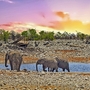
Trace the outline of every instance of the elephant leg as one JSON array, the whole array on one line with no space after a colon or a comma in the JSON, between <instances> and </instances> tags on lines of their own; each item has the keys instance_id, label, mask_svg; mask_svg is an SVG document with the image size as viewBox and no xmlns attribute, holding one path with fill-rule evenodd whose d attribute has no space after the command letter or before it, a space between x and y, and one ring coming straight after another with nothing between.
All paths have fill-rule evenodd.
<instances>
[{"instance_id":1,"label":"elephant leg","mask_svg":"<svg viewBox=\"0 0 90 90\"><path fill-rule=\"evenodd\" d=\"M15 63L13 63L13 70L17 70L18 68L17 69L17 64Z\"/></svg>"},{"instance_id":2,"label":"elephant leg","mask_svg":"<svg viewBox=\"0 0 90 90\"><path fill-rule=\"evenodd\" d=\"M52 68L49 68L49 72L52 72Z\"/></svg>"},{"instance_id":3,"label":"elephant leg","mask_svg":"<svg viewBox=\"0 0 90 90\"><path fill-rule=\"evenodd\" d=\"M17 65L17 71L20 71L20 65L21 64Z\"/></svg>"},{"instance_id":4,"label":"elephant leg","mask_svg":"<svg viewBox=\"0 0 90 90\"><path fill-rule=\"evenodd\" d=\"M48 67L48 71L51 72L52 72L52 68Z\"/></svg>"},{"instance_id":5,"label":"elephant leg","mask_svg":"<svg viewBox=\"0 0 90 90\"><path fill-rule=\"evenodd\" d=\"M17 69L17 71L20 71L21 62L18 62Z\"/></svg>"},{"instance_id":6,"label":"elephant leg","mask_svg":"<svg viewBox=\"0 0 90 90\"><path fill-rule=\"evenodd\" d=\"M64 73L65 71L65 69L63 68Z\"/></svg>"},{"instance_id":7,"label":"elephant leg","mask_svg":"<svg viewBox=\"0 0 90 90\"><path fill-rule=\"evenodd\" d=\"M48 71L49 73L50 69L48 66Z\"/></svg>"},{"instance_id":8,"label":"elephant leg","mask_svg":"<svg viewBox=\"0 0 90 90\"><path fill-rule=\"evenodd\" d=\"M69 71L71 70L67 69L68 72L71 72Z\"/></svg>"},{"instance_id":9,"label":"elephant leg","mask_svg":"<svg viewBox=\"0 0 90 90\"><path fill-rule=\"evenodd\" d=\"M56 69L56 72L58 72L58 69Z\"/></svg>"},{"instance_id":10,"label":"elephant leg","mask_svg":"<svg viewBox=\"0 0 90 90\"><path fill-rule=\"evenodd\" d=\"M53 68L52 72L54 72L55 69L57 73L58 71L58 69L57 68Z\"/></svg>"},{"instance_id":11,"label":"elephant leg","mask_svg":"<svg viewBox=\"0 0 90 90\"><path fill-rule=\"evenodd\" d=\"M52 72L54 72L55 68L54 69L53 67Z\"/></svg>"},{"instance_id":12,"label":"elephant leg","mask_svg":"<svg viewBox=\"0 0 90 90\"><path fill-rule=\"evenodd\" d=\"M48 72L52 71L51 70L48 66Z\"/></svg>"},{"instance_id":13,"label":"elephant leg","mask_svg":"<svg viewBox=\"0 0 90 90\"><path fill-rule=\"evenodd\" d=\"M47 72L46 71L48 70L45 70L46 68L43 64L43 71Z\"/></svg>"},{"instance_id":14,"label":"elephant leg","mask_svg":"<svg viewBox=\"0 0 90 90\"><path fill-rule=\"evenodd\" d=\"M58 69L54 68L52 70L53 73L55 69L57 73L58 71Z\"/></svg>"},{"instance_id":15,"label":"elephant leg","mask_svg":"<svg viewBox=\"0 0 90 90\"><path fill-rule=\"evenodd\" d=\"M10 60L10 65L12 71L13 69L13 65L11 61Z\"/></svg>"}]
</instances>

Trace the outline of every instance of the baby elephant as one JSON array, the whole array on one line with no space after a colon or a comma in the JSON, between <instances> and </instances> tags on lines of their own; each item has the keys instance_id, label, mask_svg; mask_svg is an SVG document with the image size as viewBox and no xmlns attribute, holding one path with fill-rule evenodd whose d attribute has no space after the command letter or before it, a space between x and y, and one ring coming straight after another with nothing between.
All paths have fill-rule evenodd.
<instances>
[{"instance_id":1,"label":"baby elephant","mask_svg":"<svg viewBox=\"0 0 90 90\"><path fill-rule=\"evenodd\" d=\"M67 61L60 59L56 57L57 58L55 58L58 63L58 67L63 69L64 72L65 70L65 69L69 72L70 72L69 65L69 63Z\"/></svg>"},{"instance_id":2,"label":"baby elephant","mask_svg":"<svg viewBox=\"0 0 90 90\"><path fill-rule=\"evenodd\" d=\"M48 71L52 71L52 73L55 69L57 73L58 71L58 64L56 60L49 60L45 58L41 59L39 59L36 64L36 69L38 72L38 68L37 65L39 64L43 65L43 71L47 71L44 69L48 68Z\"/></svg>"}]
</instances>

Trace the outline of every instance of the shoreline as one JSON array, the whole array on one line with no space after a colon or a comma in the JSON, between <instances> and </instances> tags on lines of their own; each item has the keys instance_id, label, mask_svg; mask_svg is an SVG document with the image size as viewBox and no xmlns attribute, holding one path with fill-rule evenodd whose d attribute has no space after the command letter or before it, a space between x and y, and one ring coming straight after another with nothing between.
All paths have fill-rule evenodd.
<instances>
[{"instance_id":1,"label":"shoreline","mask_svg":"<svg viewBox=\"0 0 90 90\"><path fill-rule=\"evenodd\" d=\"M90 63L90 57L83 57L85 56L81 57L82 56L78 57L70 57L64 60L68 60L68 62L83 63ZM23 63L26 64L36 63L39 58L37 57L25 56L23 56ZM5 59L5 55L4 53L1 57L0 55L0 64L4 64L5 62L4 57Z\"/></svg>"}]
</instances>

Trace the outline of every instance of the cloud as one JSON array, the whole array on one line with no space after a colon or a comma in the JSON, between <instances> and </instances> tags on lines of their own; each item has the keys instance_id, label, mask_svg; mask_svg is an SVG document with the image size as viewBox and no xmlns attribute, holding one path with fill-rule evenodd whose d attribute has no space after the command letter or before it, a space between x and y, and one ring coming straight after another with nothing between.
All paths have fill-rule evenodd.
<instances>
[{"instance_id":1,"label":"cloud","mask_svg":"<svg viewBox=\"0 0 90 90\"><path fill-rule=\"evenodd\" d=\"M55 14L63 19L67 19L65 20L70 19L70 17L68 13L67 12L59 11L57 12L55 12Z\"/></svg>"},{"instance_id":2,"label":"cloud","mask_svg":"<svg viewBox=\"0 0 90 90\"><path fill-rule=\"evenodd\" d=\"M12 3L10 4L14 3L12 0L0 0L1 1L9 3Z\"/></svg>"}]
</instances>

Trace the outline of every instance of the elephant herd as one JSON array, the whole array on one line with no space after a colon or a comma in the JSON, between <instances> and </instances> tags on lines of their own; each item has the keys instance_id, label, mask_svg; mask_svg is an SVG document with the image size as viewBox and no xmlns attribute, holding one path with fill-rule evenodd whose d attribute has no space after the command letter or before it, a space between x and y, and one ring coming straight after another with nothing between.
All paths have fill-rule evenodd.
<instances>
[{"instance_id":1,"label":"elephant herd","mask_svg":"<svg viewBox=\"0 0 90 90\"><path fill-rule=\"evenodd\" d=\"M67 61L60 59L56 57L55 60L49 60L45 58L41 59L39 59L36 63L36 69L38 72L38 64L41 64L43 67L43 71L47 71L44 69L48 68L48 71L54 72L55 69L57 73L58 72L58 68L62 68L64 72L65 70L65 69L69 72L70 72L69 65L69 63Z\"/></svg>"},{"instance_id":2,"label":"elephant herd","mask_svg":"<svg viewBox=\"0 0 90 90\"><path fill-rule=\"evenodd\" d=\"M58 72L58 68L62 68L63 71L65 71L65 69L69 72L70 72L69 65L68 61L63 60L58 58L57 56L54 60L50 60L45 58L39 59L36 63L36 71L38 71L38 65L40 65L41 64L44 72L45 70L46 72L46 68L48 68L48 71L54 72L54 71ZM15 52L9 51L5 54L5 67L8 67L7 62L8 59L10 64L11 70L15 70L20 71L20 67L22 63L23 59L22 60L22 55L18 52L13 51Z\"/></svg>"}]
</instances>

